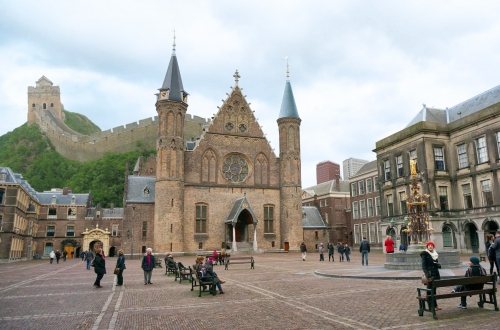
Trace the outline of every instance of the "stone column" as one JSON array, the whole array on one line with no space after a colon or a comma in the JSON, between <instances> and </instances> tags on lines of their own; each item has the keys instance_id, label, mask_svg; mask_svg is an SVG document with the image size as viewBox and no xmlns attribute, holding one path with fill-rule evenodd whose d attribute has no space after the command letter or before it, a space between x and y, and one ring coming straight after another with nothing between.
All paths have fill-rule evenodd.
<instances>
[{"instance_id":1,"label":"stone column","mask_svg":"<svg viewBox=\"0 0 500 330\"><path fill-rule=\"evenodd\" d=\"M477 230L479 248L479 253L482 253L483 249L486 253L487 251L485 249L485 243L484 239L485 239L484 235L484 231L482 230Z\"/></svg>"},{"instance_id":2,"label":"stone column","mask_svg":"<svg viewBox=\"0 0 500 330\"><path fill-rule=\"evenodd\" d=\"M232 223L232 230L233 236L232 245L232 249L233 251L237 251L236 239L235 234L235 225L236 224Z\"/></svg>"},{"instance_id":3,"label":"stone column","mask_svg":"<svg viewBox=\"0 0 500 330\"><path fill-rule=\"evenodd\" d=\"M254 251L258 251L257 239L256 230L256 226L254 223L253 228L254 226L253 245L253 249Z\"/></svg>"}]
</instances>

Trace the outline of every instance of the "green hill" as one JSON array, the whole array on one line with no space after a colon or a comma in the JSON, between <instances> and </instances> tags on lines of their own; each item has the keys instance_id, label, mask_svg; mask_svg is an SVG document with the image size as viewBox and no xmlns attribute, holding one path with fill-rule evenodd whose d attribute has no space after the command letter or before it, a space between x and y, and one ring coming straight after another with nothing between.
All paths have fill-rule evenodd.
<instances>
[{"instance_id":1,"label":"green hill","mask_svg":"<svg viewBox=\"0 0 500 330\"><path fill-rule=\"evenodd\" d=\"M10 167L13 171L21 174L35 190L42 191L54 188L70 187L76 193L92 192L93 202L107 208L112 204L117 207L122 206L123 200L125 167L128 162L132 167L140 155L147 156L153 153L153 151L135 151L121 154L115 153L108 154L99 160L83 163L66 159L57 153L46 136L42 134L38 125L24 125L0 137L0 166Z\"/></svg>"},{"instance_id":2,"label":"green hill","mask_svg":"<svg viewBox=\"0 0 500 330\"><path fill-rule=\"evenodd\" d=\"M80 114L64 110L65 120L65 124L72 129L82 134L89 135L96 133L101 131L101 129L85 116Z\"/></svg>"}]
</instances>

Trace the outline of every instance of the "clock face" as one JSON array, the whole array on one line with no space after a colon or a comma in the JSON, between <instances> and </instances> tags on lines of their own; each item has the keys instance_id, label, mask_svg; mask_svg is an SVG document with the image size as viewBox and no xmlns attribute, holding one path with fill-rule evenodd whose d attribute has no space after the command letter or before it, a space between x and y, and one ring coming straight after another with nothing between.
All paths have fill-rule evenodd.
<instances>
[{"instance_id":1,"label":"clock face","mask_svg":"<svg viewBox=\"0 0 500 330\"><path fill-rule=\"evenodd\" d=\"M240 132L244 132L247 131L247 125L243 123L239 125L239 128Z\"/></svg>"},{"instance_id":2,"label":"clock face","mask_svg":"<svg viewBox=\"0 0 500 330\"><path fill-rule=\"evenodd\" d=\"M234 126L234 124L230 122L228 122L225 124L225 128L228 132L229 131L233 130Z\"/></svg>"}]
</instances>

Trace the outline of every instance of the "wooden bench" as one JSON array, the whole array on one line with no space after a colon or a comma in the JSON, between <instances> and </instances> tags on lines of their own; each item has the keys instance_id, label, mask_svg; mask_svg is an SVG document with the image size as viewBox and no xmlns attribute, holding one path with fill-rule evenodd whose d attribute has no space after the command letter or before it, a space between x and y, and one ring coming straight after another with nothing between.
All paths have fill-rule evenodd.
<instances>
[{"instance_id":1,"label":"wooden bench","mask_svg":"<svg viewBox=\"0 0 500 330\"><path fill-rule=\"evenodd\" d=\"M167 261L166 264L165 275L176 274L178 270L177 263L172 260L173 261Z\"/></svg>"},{"instance_id":2,"label":"wooden bench","mask_svg":"<svg viewBox=\"0 0 500 330\"><path fill-rule=\"evenodd\" d=\"M253 256L226 256L225 261L225 270L228 270L229 265L232 264L250 264L250 269L254 269L254 264L255 262Z\"/></svg>"},{"instance_id":3,"label":"wooden bench","mask_svg":"<svg viewBox=\"0 0 500 330\"><path fill-rule=\"evenodd\" d=\"M193 272L196 275L191 277L191 282L192 286L191 291L193 291L195 287L199 287L199 297L201 297L202 292L207 292L213 295L216 295L216 281L214 277L206 277L201 280L201 273L197 271L194 271L196 269L196 265L193 265ZM208 288L208 291L205 289Z\"/></svg>"},{"instance_id":4,"label":"wooden bench","mask_svg":"<svg viewBox=\"0 0 500 330\"><path fill-rule=\"evenodd\" d=\"M434 280L431 284L433 288L417 288L417 298L419 302L419 307L418 312L419 316L423 316L424 311L432 313L434 319L437 319L434 301L443 299L456 298L466 296L479 295L479 299L478 306L483 309L484 303L494 304L495 312L499 310L496 297L496 273L492 275L468 277L446 278L448 279ZM459 285L471 285L473 284L482 284L486 286L482 289L470 290L465 289L464 291L458 292L438 293L434 294L433 289L449 287L452 292L451 288ZM426 303L427 301L428 308L426 308Z\"/></svg>"},{"instance_id":5,"label":"wooden bench","mask_svg":"<svg viewBox=\"0 0 500 330\"><path fill-rule=\"evenodd\" d=\"M189 267L185 267L181 262L178 262L177 265L177 270L175 274L175 280L176 282L178 278L179 279L179 283L182 283L182 280L192 280L192 278L193 272L190 266Z\"/></svg>"}]
</instances>

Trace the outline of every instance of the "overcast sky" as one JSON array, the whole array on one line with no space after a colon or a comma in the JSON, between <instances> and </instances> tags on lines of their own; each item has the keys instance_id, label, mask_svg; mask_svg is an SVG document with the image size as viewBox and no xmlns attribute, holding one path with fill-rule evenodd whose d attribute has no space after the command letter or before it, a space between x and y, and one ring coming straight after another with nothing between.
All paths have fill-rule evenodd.
<instances>
[{"instance_id":1,"label":"overcast sky","mask_svg":"<svg viewBox=\"0 0 500 330\"><path fill-rule=\"evenodd\" d=\"M44 1L0 0L0 93L1 105L0 136L27 122L27 87L44 75L60 88L65 109L85 115L104 130L156 115L154 95L162 84L171 54L174 28L176 36L176 50L184 86L190 94L188 113L211 118L234 83L233 74L237 68L241 74L240 84L273 148L278 156L278 134L276 120L279 113L285 83L286 55L290 65L290 78L301 120L302 174L304 188L316 184L315 164L328 159L341 165L349 157L374 160L375 142L404 128L425 104L440 108L450 107L500 84L500 1L333 1L239 1Z\"/></svg>"}]
</instances>

